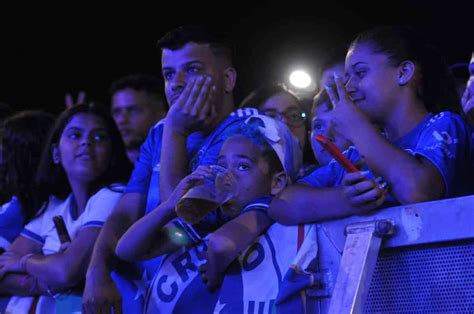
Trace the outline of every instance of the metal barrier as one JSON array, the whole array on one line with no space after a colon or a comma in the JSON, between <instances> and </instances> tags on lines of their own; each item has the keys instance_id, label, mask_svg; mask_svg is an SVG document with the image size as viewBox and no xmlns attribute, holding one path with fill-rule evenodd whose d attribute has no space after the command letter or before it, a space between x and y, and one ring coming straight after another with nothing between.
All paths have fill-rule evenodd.
<instances>
[{"instance_id":1,"label":"metal barrier","mask_svg":"<svg viewBox=\"0 0 474 314\"><path fill-rule=\"evenodd\" d=\"M470 196L422 203L384 209L367 216L354 216L344 219L318 224L319 263L318 267L321 272L329 273L334 282L323 282L319 284L328 287L331 292L325 297L319 298L316 312L331 313L474 313L474 196ZM381 236L393 233L394 233L382 241Z\"/></svg>"}]
</instances>

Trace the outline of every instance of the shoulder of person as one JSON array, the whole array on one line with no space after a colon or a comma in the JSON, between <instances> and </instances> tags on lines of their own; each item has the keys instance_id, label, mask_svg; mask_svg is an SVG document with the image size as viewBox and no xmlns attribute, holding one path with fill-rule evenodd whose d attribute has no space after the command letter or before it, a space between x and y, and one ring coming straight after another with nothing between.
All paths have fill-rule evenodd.
<instances>
[{"instance_id":1,"label":"shoulder of person","mask_svg":"<svg viewBox=\"0 0 474 314\"><path fill-rule=\"evenodd\" d=\"M91 196L90 200L91 200L104 197L118 195L122 195L125 190L126 185L121 183L113 183L109 185L102 188L95 193L95 194Z\"/></svg>"},{"instance_id":2,"label":"shoulder of person","mask_svg":"<svg viewBox=\"0 0 474 314\"><path fill-rule=\"evenodd\" d=\"M151 127L151 130L155 130L156 131L163 128L164 126L164 125L166 118L163 118L160 120L155 124Z\"/></svg>"},{"instance_id":3,"label":"shoulder of person","mask_svg":"<svg viewBox=\"0 0 474 314\"><path fill-rule=\"evenodd\" d=\"M445 123L456 123L467 124L464 120L459 114L447 111L444 111L432 116L426 123L427 128L428 127L434 124Z\"/></svg>"}]
</instances>

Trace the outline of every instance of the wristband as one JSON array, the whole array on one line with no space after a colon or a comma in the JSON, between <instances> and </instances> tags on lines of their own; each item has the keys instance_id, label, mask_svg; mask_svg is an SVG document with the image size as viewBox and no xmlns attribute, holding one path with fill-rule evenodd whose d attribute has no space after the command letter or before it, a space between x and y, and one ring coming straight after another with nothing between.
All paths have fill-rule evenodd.
<instances>
[{"instance_id":1,"label":"wristband","mask_svg":"<svg viewBox=\"0 0 474 314\"><path fill-rule=\"evenodd\" d=\"M21 257L19 262L20 264L21 271L26 272L27 272L26 265L27 262L30 257L34 255L33 253L29 253Z\"/></svg>"}]
</instances>

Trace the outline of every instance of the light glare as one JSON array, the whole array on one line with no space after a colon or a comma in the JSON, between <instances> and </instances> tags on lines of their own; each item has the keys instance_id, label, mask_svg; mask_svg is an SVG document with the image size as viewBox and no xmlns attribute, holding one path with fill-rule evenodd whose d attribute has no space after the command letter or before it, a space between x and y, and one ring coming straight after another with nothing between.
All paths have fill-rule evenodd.
<instances>
[{"instance_id":1,"label":"light glare","mask_svg":"<svg viewBox=\"0 0 474 314\"><path fill-rule=\"evenodd\" d=\"M306 72L300 70L292 72L289 78L291 84L298 88L306 88L310 86L311 82L311 78Z\"/></svg>"}]
</instances>

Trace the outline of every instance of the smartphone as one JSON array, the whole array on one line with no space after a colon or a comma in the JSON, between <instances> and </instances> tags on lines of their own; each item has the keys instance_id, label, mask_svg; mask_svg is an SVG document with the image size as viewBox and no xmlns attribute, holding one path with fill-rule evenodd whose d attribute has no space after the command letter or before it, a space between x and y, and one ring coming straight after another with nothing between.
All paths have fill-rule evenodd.
<instances>
[{"instance_id":1,"label":"smartphone","mask_svg":"<svg viewBox=\"0 0 474 314\"><path fill-rule=\"evenodd\" d=\"M58 215L53 217L53 222L56 228L57 233L61 244L63 244L67 242L71 242L71 239L66 227L62 216L60 215Z\"/></svg>"},{"instance_id":2,"label":"smartphone","mask_svg":"<svg viewBox=\"0 0 474 314\"><path fill-rule=\"evenodd\" d=\"M344 169L348 172L356 172L360 170L345 156L342 153L338 148L330 139L323 135L319 134L315 136L315 138L318 143L329 153L330 153L333 158L342 165Z\"/></svg>"}]
</instances>

